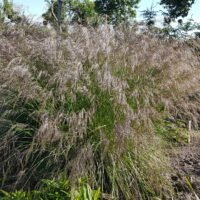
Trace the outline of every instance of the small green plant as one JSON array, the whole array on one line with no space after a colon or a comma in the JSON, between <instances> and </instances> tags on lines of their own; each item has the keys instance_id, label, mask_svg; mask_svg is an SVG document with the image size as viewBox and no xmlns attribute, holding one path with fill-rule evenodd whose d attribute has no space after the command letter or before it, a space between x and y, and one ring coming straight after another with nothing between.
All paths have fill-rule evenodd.
<instances>
[{"instance_id":1,"label":"small green plant","mask_svg":"<svg viewBox=\"0 0 200 200\"><path fill-rule=\"evenodd\" d=\"M160 136L169 143L176 144L183 144L187 143L188 140L187 135L187 130L183 127L185 127L184 123L180 121L173 122L165 120L159 119L161 120L158 120L154 123L155 129L156 134Z\"/></svg>"},{"instance_id":2,"label":"small green plant","mask_svg":"<svg viewBox=\"0 0 200 200\"><path fill-rule=\"evenodd\" d=\"M31 200L30 196L25 192L21 191L11 192L11 193L1 190L0 193L1 193L0 196L1 200Z\"/></svg>"},{"instance_id":3,"label":"small green plant","mask_svg":"<svg viewBox=\"0 0 200 200\"><path fill-rule=\"evenodd\" d=\"M101 196L101 193L100 188L96 190L92 190L89 184L85 183L85 181L81 179L80 178L78 186L79 185L76 189L72 190L71 195L72 199L75 200L99 200Z\"/></svg>"},{"instance_id":4,"label":"small green plant","mask_svg":"<svg viewBox=\"0 0 200 200\"><path fill-rule=\"evenodd\" d=\"M88 110L91 106L91 103L89 98L85 95L79 92L76 92L75 95L74 100L70 97L66 95L64 105L64 109L65 111L70 113L71 112L75 112L77 113L84 109L84 110Z\"/></svg>"},{"instance_id":5,"label":"small green plant","mask_svg":"<svg viewBox=\"0 0 200 200\"><path fill-rule=\"evenodd\" d=\"M36 199L45 200L99 200L101 195L100 189L96 190L93 190L90 186L90 185L80 180L79 185L77 188L71 188L69 182L70 181L64 180L60 181L50 180L43 180L43 186L38 190L36 190L28 192L22 191L8 192L1 190L0 192L0 196L1 200L38 200Z\"/></svg>"}]
</instances>

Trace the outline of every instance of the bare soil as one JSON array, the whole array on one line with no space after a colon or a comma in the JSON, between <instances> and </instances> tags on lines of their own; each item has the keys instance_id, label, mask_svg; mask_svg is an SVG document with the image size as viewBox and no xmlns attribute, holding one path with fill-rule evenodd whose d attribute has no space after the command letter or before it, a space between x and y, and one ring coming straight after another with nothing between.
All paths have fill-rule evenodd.
<instances>
[{"instance_id":1,"label":"bare soil","mask_svg":"<svg viewBox=\"0 0 200 200\"><path fill-rule=\"evenodd\" d=\"M191 142L187 145L177 148L171 159L172 166L175 170L174 169L175 173L171 177L175 191L176 191L176 196L173 200L200 200L200 132L196 132L191 135Z\"/></svg>"}]
</instances>

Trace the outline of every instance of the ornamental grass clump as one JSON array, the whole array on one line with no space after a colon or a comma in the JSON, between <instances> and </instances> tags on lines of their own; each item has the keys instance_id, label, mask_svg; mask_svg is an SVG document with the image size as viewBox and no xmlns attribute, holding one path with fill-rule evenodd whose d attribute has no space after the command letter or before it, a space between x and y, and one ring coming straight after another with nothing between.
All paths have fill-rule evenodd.
<instances>
[{"instance_id":1,"label":"ornamental grass clump","mask_svg":"<svg viewBox=\"0 0 200 200\"><path fill-rule=\"evenodd\" d=\"M185 43L174 40L161 40L146 33L138 32L136 26L126 28L103 25L95 28L76 26L71 26L68 30L67 37L57 36L50 30L35 26L31 27L33 31L27 31L27 27L18 25L0 29L0 50L1 54L0 67L0 169L1 190L12 191L19 189L34 190L41 187L41 180L47 179L51 180L64 178L69 181L70 187L76 187L78 179L83 178L94 190L100 188L101 193L115 199L151 199L155 197L163 198L174 194L168 176L170 168L166 155L165 142L170 140L170 136L165 140L168 132L161 129L159 125L171 118L175 125L179 121L185 129L188 120L192 120L194 128L198 128L200 120L199 75L200 70L198 57L190 46ZM176 138L183 137L181 131L174 131Z\"/></svg>"}]
</instances>

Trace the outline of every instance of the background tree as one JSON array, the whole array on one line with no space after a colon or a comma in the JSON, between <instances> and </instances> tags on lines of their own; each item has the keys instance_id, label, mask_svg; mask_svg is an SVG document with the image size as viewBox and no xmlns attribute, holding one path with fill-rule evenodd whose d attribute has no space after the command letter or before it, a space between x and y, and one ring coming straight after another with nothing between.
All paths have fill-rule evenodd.
<instances>
[{"instance_id":1,"label":"background tree","mask_svg":"<svg viewBox=\"0 0 200 200\"><path fill-rule=\"evenodd\" d=\"M0 2L0 22L3 22L5 18L4 16L3 7L3 6Z\"/></svg>"},{"instance_id":2,"label":"background tree","mask_svg":"<svg viewBox=\"0 0 200 200\"><path fill-rule=\"evenodd\" d=\"M3 0L3 5L1 5L1 12L0 10L1 14L0 15L2 20L4 21L5 17L7 17L12 22L18 23L19 22L23 19L22 18L19 13L20 12L17 12L14 8L13 3L12 3L8 0Z\"/></svg>"},{"instance_id":3,"label":"background tree","mask_svg":"<svg viewBox=\"0 0 200 200\"><path fill-rule=\"evenodd\" d=\"M57 20L58 12L58 1L56 0L45 0L45 2L46 2L48 6L47 11L43 14L42 15L43 19L44 17L44 24L50 23L48 24L50 24L54 27L58 26L58 18ZM67 10L69 9L67 9L69 5L69 1L68 0L64 0L63 2L63 6L61 14L61 18L60 21L63 22L67 17Z\"/></svg>"},{"instance_id":4,"label":"background tree","mask_svg":"<svg viewBox=\"0 0 200 200\"><path fill-rule=\"evenodd\" d=\"M160 4L165 6L163 7L165 8L169 11L168 12L169 17L174 19L180 17L185 17L187 16L192 5L194 4L195 0L161 0Z\"/></svg>"},{"instance_id":5,"label":"background tree","mask_svg":"<svg viewBox=\"0 0 200 200\"><path fill-rule=\"evenodd\" d=\"M134 17L136 16L136 11L135 11L140 0L95 0L95 9L97 13L101 16L105 16L107 20L108 23L115 24L121 23L121 22L129 20Z\"/></svg>"},{"instance_id":6,"label":"background tree","mask_svg":"<svg viewBox=\"0 0 200 200\"><path fill-rule=\"evenodd\" d=\"M63 1L61 17L61 22L77 23L80 24L86 25L90 23L93 23L97 17L97 13L95 11L94 6L94 2L91 0L65 0ZM45 19L45 24L48 23L55 27L58 25L58 21L57 17L58 13L58 1L56 0L50 0L52 1L46 0L48 7L47 11L41 16Z\"/></svg>"},{"instance_id":7,"label":"background tree","mask_svg":"<svg viewBox=\"0 0 200 200\"><path fill-rule=\"evenodd\" d=\"M71 2L70 11L71 15L70 13L71 18L70 21L72 23L84 24L82 25L94 24L96 23L98 16L97 18L97 13L95 11L95 6L94 1L88 0L81 0L83 1L77 0L75 0Z\"/></svg>"},{"instance_id":8,"label":"background tree","mask_svg":"<svg viewBox=\"0 0 200 200\"><path fill-rule=\"evenodd\" d=\"M157 19L155 19L157 15L157 11L155 11L153 5L151 7L143 11L142 10L142 15L146 24L148 27L152 27L155 23L155 20Z\"/></svg>"}]
</instances>

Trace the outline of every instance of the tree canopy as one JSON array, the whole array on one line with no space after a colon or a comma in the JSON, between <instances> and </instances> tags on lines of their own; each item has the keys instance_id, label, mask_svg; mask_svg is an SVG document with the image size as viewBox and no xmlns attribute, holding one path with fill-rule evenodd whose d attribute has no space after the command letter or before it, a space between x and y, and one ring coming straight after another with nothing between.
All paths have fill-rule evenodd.
<instances>
[{"instance_id":1,"label":"tree canopy","mask_svg":"<svg viewBox=\"0 0 200 200\"><path fill-rule=\"evenodd\" d=\"M117 24L121 22L126 21L136 16L136 12L135 9L137 8L137 4L138 4L140 0L96 0L95 3L95 8L96 12L100 15L105 15L103 16L107 17L107 21L108 23Z\"/></svg>"},{"instance_id":2,"label":"tree canopy","mask_svg":"<svg viewBox=\"0 0 200 200\"><path fill-rule=\"evenodd\" d=\"M92 24L96 23L98 16L101 18L106 18L108 23L113 24L117 24L124 21L129 20L137 15L135 10L140 0L94 0L96 1L88 0L63 0L63 5L61 17L61 21L67 20L68 22L73 23L85 24L92 23ZM42 15L46 22L48 22L53 25L54 25L58 22L57 21L56 17L58 13L58 1L56 0L45 0L48 4L48 8L46 12Z\"/></svg>"},{"instance_id":3,"label":"tree canopy","mask_svg":"<svg viewBox=\"0 0 200 200\"><path fill-rule=\"evenodd\" d=\"M62 0L63 3L61 15L61 22L67 21L70 23L76 23L85 25L90 24L95 24L101 21L107 22L107 23L116 25L122 22L132 20L136 15L136 9L138 4L141 0ZM195 1L196 0L160 0L160 4L164 6L165 9L167 9L167 13L164 13L165 17L165 21L171 22L171 19L175 19L179 17L184 17L188 15L188 13ZM58 0L45 0L48 4L48 8L46 12L42 15L46 22L47 22L54 26L58 24L58 18L57 20L58 12ZM154 24L154 20L156 13L152 10L147 10L142 14L148 22L147 25L151 25Z\"/></svg>"},{"instance_id":4,"label":"tree canopy","mask_svg":"<svg viewBox=\"0 0 200 200\"><path fill-rule=\"evenodd\" d=\"M164 6L168 11L168 14L170 18L186 17L188 14L192 5L194 4L195 0L161 0L160 4Z\"/></svg>"},{"instance_id":5,"label":"tree canopy","mask_svg":"<svg viewBox=\"0 0 200 200\"><path fill-rule=\"evenodd\" d=\"M3 21L4 21L5 17L9 19L12 22L19 22L21 21L21 17L19 13L19 12L14 9L13 3L8 0L3 0L3 4L0 4L0 20Z\"/></svg>"},{"instance_id":6,"label":"tree canopy","mask_svg":"<svg viewBox=\"0 0 200 200\"><path fill-rule=\"evenodd\" d=\"M86 24L92 21L95 21L95 17L96 15L94 7L94 2L90 0L81 0L83 1L77 0L64 0L62 3L62 9L60 22L68 21L70 23ZM42 15L45 21L49 23L54 26L58 23L57 14L58 16L58 1L56 0L50 0L52 1L47 0L46 1L48 4L48 8L46 12Z\"/></svg>"},{"instance_id":7,"label":"tree canopy","mask_svg":"<svg viewBox=\"0 0 200 200\"><path fill-rule=\"evenodd\" d=\"M72 13L70 14L71 18L70 20L73 24L74 22L77 23L87 25L88 23L91 24L95 23L97 15L94 8L94 2L90 0L82 0L84 1L77 0L73 0L71 3L70 12Z\"/></svg>"},{"instance_id":8,"label":"tree canopy","mask_svg":"<svg viewBox=\"0 0 200 200\"><path fill-rule=\"evenodd\" d=\"M56 0L46 0L44 1L48 4L48 8L46 12L42 14L42 16L44 19L46 23L50 23L52 26L56 26L58 22L57 15L58 17L58 1ZM66 0L64 0L63 3L66 6L63 6L61 14L61 19L59 20L64 21L66 19L67 15L67 9L68 1Z\"/></svg>"}]
</instances>

